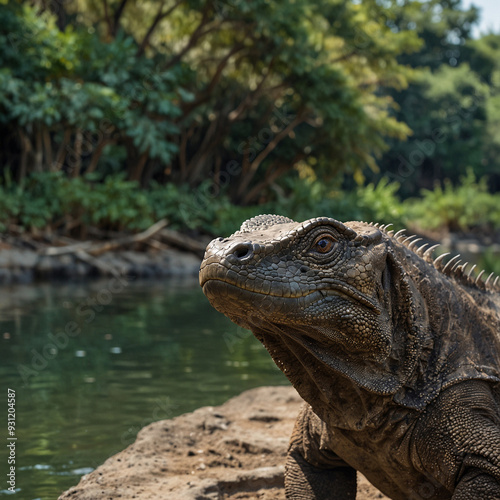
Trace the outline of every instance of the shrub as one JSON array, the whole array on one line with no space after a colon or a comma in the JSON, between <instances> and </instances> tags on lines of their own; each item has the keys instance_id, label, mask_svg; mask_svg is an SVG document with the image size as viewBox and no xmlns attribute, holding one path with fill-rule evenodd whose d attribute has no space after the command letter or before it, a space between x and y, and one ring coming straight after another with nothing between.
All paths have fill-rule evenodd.
<instances>
[{"instance_id":1,"label":"shrub","mask_svg":"<svg viewBox=\"0 0 500 500\"><path fill-rule=\"evenodd\" d=\"M500 195L488 193L486 177L477 181L472 169L469 169L466 176L462 176L460 184L455 186L448 180L444 180L444 188L437 184L433 190L422 190L422 198L409 200L405 204L409 216L417 226L424 229L452 231L469 231L473 229L488 230L500 228Z\"/></svg>"},{"instance_id":2,"label":"shrub","mask_svg":"<svg viewBox=\"0 0 500 500\"><path fill-rule=\"evenodd\" d=\"M490 230L500 228L500 195L488 193L486 179L477 180L470 170L457 187L446 181L444 186L422 192L422 198L400 201L397 193L399 186L383 178L377 183L360 186L349 192L312 178L289 177L276 191L275 199L259 205L236 206L231 203L228 194L220 191L212 181L206 180L197 188L169 183L162 185L154 181L146 191L135 181L126 180L123 173L111 173L103 179L95 173L71 179L61 172L33 173L20 184L14 183L7 174L0 188L0 230L6 230L11 223L27 231L35 229L57 230L63 233L74 232L77 228L82 234L90 225L104 230L127 231L141 231L164 217L173 229L194 231L217 235L227 235L237 230L242 221L261 213L274 213L284 215L299 221L318 216L329 216L343 221L362 220L395 225L395 229L410 225L422 230L453 231Z\"/></svg>"}]
</instances>

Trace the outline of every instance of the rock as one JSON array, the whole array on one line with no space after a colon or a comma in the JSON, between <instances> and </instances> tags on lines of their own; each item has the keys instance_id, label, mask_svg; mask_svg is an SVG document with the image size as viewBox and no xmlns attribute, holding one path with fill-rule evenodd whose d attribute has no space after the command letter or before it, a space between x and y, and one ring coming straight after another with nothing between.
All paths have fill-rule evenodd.
<instances>
[{"instance_id":1,"label":"rock","mask_svg":"<svg viewBox=\"0 0 500 500\"><path fill-rule=\"evenodd\" d=\"M169 276L174 276L174 277L190 275L198 275L201 262L201 259L191 254L173 250L166 251L167 267L169 270Z\"/></svg>"},{"instance_id":2,"label":"rock","mask_svg":"<svg viewBox=\"0 0 500 500\"><path fill-rule=\"evenodd\" d=\"M129 250L121 252L121 257L135 266L139 268L149 265L150 259L147 253L132 251Z\"/></svg>"},{"instance_id":3,"label":"rock","mask_svg":"<svg viewBox=\"0 0 500 500\"><path fill-rule=\"evenodd\" d=\"M24 269L32 269L36 264L39 258L38 254L36 252L29 250L16 249L14 250L10 250L10 267L18 267Z\"/></svg>"},{"instance_id":4,"label":"rock","mask_svg":"<svg viewBox=\"0 0 500 500\"><path fill-rule=\"evenodd\" d=\"M34 277L34 273L33 269L20 268L16 268L10 271L11 275L11 282L15 283L24 284L28 284L33 282Z\"/></svg>"},{"instance_id":5,"label":"rock","mask_svg":"<svg viewBox=\"0 0 500 500\"><path fill-rule=\"evenodd\" d=\"M127 275L131 273L133 268L133 264L132 264L123 256L123 252L110 251L103 254L98 257L99 260L102 265L101 268L109 268L107 275L111 275L117 272L122 275Z\"/></svg>"},{"instance_id":6,"label":"rock","mask_svg":"<svg viewBox=\"0 0 500 500\"><path fill-rule=\"evenodd\" d=\"M91 267L89 264L82 262L77 262L75 266L75 276L80 277L84 277L89 275L90 273Z\"/></svg>"},{"instance_id":7,"label":"rock","mask_svg":"<svg viewBox=\"0 0 500 500\"><path fill-rule=\"evenodd\" d=\"M10 284L12 280L12 272L8 269L0 267L0 285L3 285Z\"/></svg>"},{"instance_id":8,"label":"rock","mask_svg":"<svg viewBox=\"0 0 500 500\"><path fill-rule=\"evenodd\" d=\"M39 258L35 266L34 271L36 278L47 279L55 279L63 277L67 277L70 273L66 273L66 266L70 264L70 261L66 259L62 260L61 261L61 257L67 257L65 256L47 256L43 255L39 257Z\"/></svg>"},{"instance_id":9,"label":"rock","mask_svg":"<svg viewBox=\"0 0 500 500\"><path fill-rule=\"evenodd\" d=\"M167 249L160 251L147 251L143 252L127 250L109 251L97 257L83 260L72 254L66 254L50 256L41 254L31 250L20 248L1 248L0 253L0 284L21 283L29 283L36 279L42 280L67 279L102 276L111 276L117 273L129 276L144 278L197 276L201 260L194 255L173 249Z\"/></svg>"},{"instance_id":10,"label":"rock","mask_svg":"<svg viewBox=\"0 0 500 500\"><path fill-rule=\"evenodd\" d=\"M34 277L34 269L37 264L39 257L37 253L33 251L19 248L13 249L2 249L0 252L0 284L19 283L29 283L33 281Z\"/></svg>"},{"instance_id":11,"label":"rock","mask_svg":"<svg viewBox=\"0 0 500 500\"><path fill-rule=\"evenodd\" d=\"M42 275L49 274L53 271L54 267L55 260L52 257L48 256L41 256L38 261L35 267L36 271Z\"/></svg>"},{"instance_id":12,"label":"rock","mask_svg":"<svg viewBox=\"0 0 500 500\"><path fill-rule=\"evenodd\" d=\"M116 499L159 500L284 500L284 465L289 438L302 401L292 387L262 387L247 391L231 399L219 407L205 407L170 420L156 422L140 430L135 442L121 452L110 458L93 472L82 477L79 483L61 495L58 500L112 500ZM387 499L360 476L358 482L358 500Z\"/></svg>"},{"instance_id":13,"label":"rock","mask_svg":"<svg viewBox=\"0 0 500 500\"><path fill-rule=\"evenodd\" d=\"M121 252L120 256L129 264L130 268L127 274L143 278L154 277L173 276L175 277L180 276L197 275L201 261L200 259L190 254L171 249L167 249L159 253L149 253L129 251Z\"/></svg>"}]
</instances>

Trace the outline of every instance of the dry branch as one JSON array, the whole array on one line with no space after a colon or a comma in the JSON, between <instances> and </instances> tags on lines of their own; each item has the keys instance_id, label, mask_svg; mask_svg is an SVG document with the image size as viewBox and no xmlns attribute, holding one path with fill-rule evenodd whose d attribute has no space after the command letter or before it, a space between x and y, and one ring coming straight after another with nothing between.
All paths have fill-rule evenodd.
<instances>
[{"instance_id":1,"label":"dry branch","mask_svg":"<svg viewBox=\"0 0 500 500\"><path fill-rule=\"evenodd\" d=\"M83 250L79 249L74 253L75 257L95 267L100 270L103 274L107 275L110 274L117 277L121 275L120 270L114 266L107 263L102 262L98 259Z\"/></svg>"},{"instance_id":2,"label":"dry branch","mask_svg":"<svg viewBox=\"0 0 500 500\"><path fill-rule=\"evenodd\" d=\"M152 237L164 228L168 224L167 220L163 219L154 224L146 230L138 234L125 236L101 243L93 243L88 241L71 245L60 247L50 247L44 250L41 254L53 256L67 254L78 254L78 252L84 252L91 256L97 256L120 247L136 243L142 242Z\"/></svg>"},{"instance_id":3,"label":"dry branch","mask_svg":"<svg viewBox=\"0 0 500 500\"><path fill-rule=\"evenodd\" d=\"M87 241L70 244L63 246L54 246L38 250L42 255L57 256L67 254L73 254L78 258L99 267L94 258L106 252L110 251L136 243L147 242L157 249L165 249L166 247L157 241L147 241L156 236L163 242L169 245L192 253L200 257L204 255L206 245L195 239L173 230L164 228L168 223L164 218L154 224L146 230L138 234L132 235L121 236L102 243L98 243Z\"/></svg>"},{"instance_id":4,"label":"dry branch","mask_svg":"<svg viewBox=\"0 0 500 500\"><path fill-rule=\"evenodd\" d=\"M203 257L206 248L206 244L202 243L195 239L182 234L176 231L168 229L163 229L159 234L160 238L166 243L172 246L186 250L191 252L198 256Z\"/></svg>"}]
</instances>

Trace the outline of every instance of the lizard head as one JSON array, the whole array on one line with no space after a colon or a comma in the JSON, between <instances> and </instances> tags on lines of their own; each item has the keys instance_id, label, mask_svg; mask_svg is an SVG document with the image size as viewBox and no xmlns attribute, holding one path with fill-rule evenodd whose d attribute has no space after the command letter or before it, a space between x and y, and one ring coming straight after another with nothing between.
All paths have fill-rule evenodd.
<instances>
[{"instance_id":1,"label":"lizard head","mask_svg":"<svg viewBox=\"0 0 500 500\"><path fill-rule=\"evenodd\" d=\"M239 325L249 329L261 340L279 365L290 363L290 351L294 351L294 357L313 356L338 371L356 373L363 378L355 364L361 363L364 371L375 371L384 365L385 380L376 392L393 392L401 380L388 381L402 363L396 337L401 334L401 316L392 306L397 299L400 307L407 291L398 286L389 286L398 269L392 269L387 235L372 225L358 222L342 223L334 219L324 217L311 219L301 223L277 215L261 215L243 223L239 231L228 238L217 238L208 245L200 271L200 283L206 296L214 307Z\"/></svg>"}]
</instances>

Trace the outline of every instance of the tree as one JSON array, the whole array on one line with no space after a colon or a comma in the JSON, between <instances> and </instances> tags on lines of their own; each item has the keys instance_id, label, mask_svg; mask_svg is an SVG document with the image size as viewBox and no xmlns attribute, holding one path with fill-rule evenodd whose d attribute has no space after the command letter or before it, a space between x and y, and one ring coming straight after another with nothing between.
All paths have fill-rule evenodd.
<instances>
[{"instance_id":1,"label":"tree","mask_svg":"<svg viewBox=\"0 0 500 500\"><path fill-rule=\"evenodd\" d=\"M8 20L0 29L0 42L11 46L0 58L0 83L4 154L3 163L13 169L19 163L18 180L31 171L62 169L73 176L96 170L104 175L114 170L126 168L129 176L145 185L152 179L197 185L208 177L230 190L234 200L243 203L255 202L276 180L306 158L321 175L332 176L348 171L360 177L367 163L375 169L375 160L386 148L385 137L405 138L409 128L389 114L393 101L382 88L404 88L410 72L396 60L398 56L419 46L415 32L401 28L397 33L387 24L391 11L375 0L358 2L283 0L277 2L232 0L177 0L153 2L94 0L70 4L53 13L54 2L41 2L37 9L11 1L0 7L2 18Z\"/></svg>"},{"instance_id":2,"label":"tree","mask_svg":"<svg viewBox=\"0 0 500 500\"><path fill-rule=\"evenodd\" d=\"M480 173L488 175L490 188L495 191L500 190L500 71L500 34L487 34L476 40L472 40L466 45L467 55L471 68L485 84L489 85L489 90L485 104L486 128L483 139L483 156L480 166Z\"/></svg>"},{"instance_id":3,"label":"tree","mask_svg":"<svg viewBox=\"0 0 500 500\"><path fill-rule=\"evenodd\" d=\"M128 150L130 178L140 178L141 163L146 158L167 163L178 150L173 138L178 135L177 117L182 114L180 103L192 96L181 86L188 76L181 66L164 71L156 69L154 58L136 58L136 47L132 37L120 36L106 44L86 30L74 30L68 26L62 33L56 25L54 16L12 3L1 7L4 21L0 34L1 43L6 49L0 56L0 86L4 148L3 165L16 170L18 180L22 180L28 172L65 170L70 176L76 177L82 172L91 172L98 168L107 170L106 153L110 153L109 146L114 144Z\"/></svg>"},{"instance_id":4,"label":"tree","mask_svg":"<svg viewBox=\"0 0 500 500\"><path fill-rule=\"evenodd\" d=\"M498 169L498 163L491 153L497 128L494 126L495 104L490 88L499 53L483 40L471 40L471 29L478 19L478 12L476 8L463 9L460 0L432 1L426 2L403 2L395 11L394 30L414 28L424 43L419 51L399 56L398 61L415 69L420 74L408 88L399 93L391 92L399 107L394 116L409 125L413 133L407 143L390 139L390 151L380 160L381 172L401 183L401 193L405 196L417 194L421 188L432 188L435 181L446 177L457 183L466 172L468 167L473 167L478 175L489 174Z\"/></svg>"}]
</instances>

